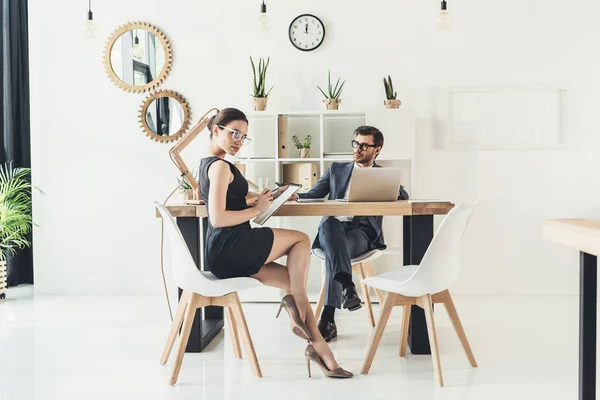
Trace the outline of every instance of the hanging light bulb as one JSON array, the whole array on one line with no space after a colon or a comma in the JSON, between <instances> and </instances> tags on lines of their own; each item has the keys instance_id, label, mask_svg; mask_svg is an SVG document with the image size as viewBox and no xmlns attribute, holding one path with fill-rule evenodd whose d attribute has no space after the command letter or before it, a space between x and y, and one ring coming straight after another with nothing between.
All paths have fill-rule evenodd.
<instances>
[{"instance_id":1,"label":"hanging light bulb","mask_svg":"<svg viewBox=\"0 0 600 400\"><path fill-rule=\"evenodd\" d=\"M270 29L271 25L270 18L267 13L266 5L263 0L263 2L261 5L261 12L257 20L257 25L259 30L264 31L266 31Z\"/></svg>"},{"instance_id":2,"label":"hanging light bulb","mask_svg":"<svg viewBox=\"0 0 600 400\"><path fill-rule=\"evenodd\" d=\"M87 22L83 24L82 28L84 32L84 36L88 38L92 38L98 35L98 30L96 24L94 23L92 10L91 9L91 0L89 0L89 4L88 17Z\"/></svg>"},{"instance_id":3,"label":"hanging light bulb","mask_svg":"<svg viewBox=\"0 0 600 400\"><path fill-rule=\"evenodd\" d=\"M441 5L441 10L436 20L438 28L442 30L445 30L451 27L452 21L451 17L448 11L447 10L447 4L446 0L442 0Z\"/></svg>"},{"instance_id":4,"label":"hanging light bulb","mask_svg":"<svg viewBox=\"0 0 600 400\"><path fill-rule=\"evenodd\" d=\"M131 49L130 50L130 55L135 59L141 62L144 56L144 52L143 48L139 43L139 39L137 35L137 31L134 39L134 43Z\"/></svg>"}]
</instances>

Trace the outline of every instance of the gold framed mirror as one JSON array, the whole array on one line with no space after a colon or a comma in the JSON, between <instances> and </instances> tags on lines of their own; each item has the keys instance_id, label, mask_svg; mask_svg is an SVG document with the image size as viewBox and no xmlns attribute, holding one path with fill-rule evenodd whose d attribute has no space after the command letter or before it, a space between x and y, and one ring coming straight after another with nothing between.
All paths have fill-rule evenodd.
<instances>
[{"instance_id":1,"label":"gold framed mirror","mask_svg":"<svg viewBox=\"0 0 600 400\"><path fill-rule=\"evenodd\" d=\"M104 65L106 73L116 86L128 92L139 93L155 90L159 85L163 83L170 71L172 62L172 52L170 44L165 35L153 25L142 22L131 22L117 28L108 39L104 52Z\"/></svg>"},{"instance_id":2,"label":"gold framed mirror","mask_svg":"<svg viewBox=\"0 0 600 400\"><path fill-rule=\"evenodd\" d=\"M155 141L163 143L173 142L181 138L188 129L190 124L191 116L191 111L188 103L182 95L172 90L159 90L148 95L141 106L139 117L141 126L148 137Z\"/></svg>"}]
</instances>

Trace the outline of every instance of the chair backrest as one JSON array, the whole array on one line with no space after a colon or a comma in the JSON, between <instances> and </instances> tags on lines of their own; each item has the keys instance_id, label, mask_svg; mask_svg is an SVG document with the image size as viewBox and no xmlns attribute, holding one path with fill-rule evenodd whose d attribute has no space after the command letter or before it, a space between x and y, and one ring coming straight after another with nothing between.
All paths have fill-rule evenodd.
<instances>
[{"instance_id":1,"label":"chair backrest","mask_svg":"<svg viewBox=\"0 0 600 400\"><path fill-rule=\"evenodd\" d=\"M474 206L468 205L457 205L450 211L440 225L421 262L410 280L410 286L421 288L424 293L436 293L447 289L453 285L459 277L460 271L460 249L462 238Z\"/></svg>"},{"instance_id":2,"label":"chair backrest","mask_svg":"<svg viewBox=\"0 0 600 400\"><path fill-rule=\"evenodd\" d=\"M212 281L206 277L200 272L195 263L175 220L166 207L157 202L153 202L155 206L161 214L166 234L169 240L171 257L171 266L175 282L181 289L197 291L197 285L199 284L208 287L212 286ZM196 284L193 286L190 284Z\"/></svg>"}]
</instances>

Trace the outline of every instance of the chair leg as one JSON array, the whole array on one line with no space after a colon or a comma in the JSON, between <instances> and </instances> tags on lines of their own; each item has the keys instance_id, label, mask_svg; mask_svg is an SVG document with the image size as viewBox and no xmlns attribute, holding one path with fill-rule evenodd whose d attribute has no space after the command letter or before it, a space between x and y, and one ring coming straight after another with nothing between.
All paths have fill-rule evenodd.
<instances>
[{"instance_id":1,"label":"chair leg","mask_svg":"<svg viewBox=\"0 0 600 400\"><path fill-rule=\"evenodd\" d=\"M369 322L372 328L375 324L372 307L370 296L369 289L367 285L361 283L361 286L364 300L367 311ZM366 278L365 274L365 270L363 264L359 264L358 269L360 276L361 281Z\"/></svg>"},{"instance_id":2,"label":"chair leg","mask_svg":"<svg viewBox=\"0 0 600 400\"><path fill-rule=\"evenodd\" d=\"M472 367L478 367L477 363L463 327L458 314L451 296L448 290L442 292L443 303L445 307L456 332L460 340L464 350L470 363Z\"/></svg>"},{"instance_id":3,"label":"chair leg","mask_svg":"<svg viewBox=\"0 0 600 400\"><path fill-rule=\"evenodd\" d=\"M181 296L177 310L171 325L171 328L164 348L161 357L160 362L163 366L167 362L172 349L177 337L179 330L182 325L186 308L189 298L189 292L184 291Z\"/></svg>"},{"instance_id":4,"label":"chair leg","mask_svg":"<svg viewBox=\"0 0 600 400\"><path fill-rule=\"evenodd\" d=\"M324 305L325 292L326 288L325 286L325 282L323 282L322 285L319 295L315 310L315 318L318 322L321 313L323 309Z\"/></svg>"},{"instance_id":5,"label":"chair leg","mask_svg":"<svg viewBox=\"0 0 600 400\"><path fill-rule=\"evenodd\" d=\"M363 265L366 269L366 275L369 277L373 277L376 275L373 266L371 262L367 262L369 263L364 263ZM374 291L378 300L380 305L383 305L384 301L384 297L383 292L379 289L374 288Z\"/></svg>"},{"instance_id":6,"label":"chair leg","mask_svg":"<svg viewBox=\"0 0 600 400\"><path fill-rule=\"evenodd\" d=\"M432 306L431 295L427 294L418 298L417 303L420 307L424 309L432 357L434 373L437 381L441 388L443 385L443 381L441 369L441 363L439 355L437 336L434 319Z\"/></svg>"},{"instance_id":7,"label":"chair leg","mask_svg":"<svg viewBox=\"0 0 600 400\"><path fill-rule=\"evenodd\" d=\"M225 307L225 314L232 342L234 354L236 358L241 359L242 357L241 349L240 344L238 333L237 326L231 307Z\"/></svg>"},{"instance_id":8,"label":"chair leg","mask_svg":"<svg viewBox=\"0 0 600 400\"><path fill-rule=\"evenodd\" d=\"M199 301L199 295L195 293L191 293L189 296L188 303L185 313L185 317L181 334L180 342L178 346L172 373L169 384L174 385L177 381L185 351L189 337L197 307Z\"/></svg>"},{"instance_id":9,"label":"chair leg","mask_svg":"<svg viewBox=\"0 0 600 400\"><path fill-rule=\"evenodd\" d=\"M383 333L396 300L396 295L389 292L382 307L376 328L372 336L366 356L361 369L361 374L368 374L376 353Z\"/></svg>"},{"instance_id":10,"label":"chair leg","mask_svg":"<svg viewBox=\"0 0 600 400\"><path fill-rule=\"evenodd\" d=\"M247 356L254 374L258 377L262 377L262 374L256 355L252 341L245 318L241 304L237 293L235 293L235 303L231 307L236 324L238 326L241 328L241 336Z\"/></svg>"},{"instance_id":11,"label":"chair leg","mask_svg":"<svg viewBox=\"0 0 600 400\"><path fill-rule=\"evenodd\" d=\"M407 344L411 310L412 305L404 305L403 308L403 314L401 332L400 346L399 357L405 357L406 355Z\"/></svg>"}]
</instances>

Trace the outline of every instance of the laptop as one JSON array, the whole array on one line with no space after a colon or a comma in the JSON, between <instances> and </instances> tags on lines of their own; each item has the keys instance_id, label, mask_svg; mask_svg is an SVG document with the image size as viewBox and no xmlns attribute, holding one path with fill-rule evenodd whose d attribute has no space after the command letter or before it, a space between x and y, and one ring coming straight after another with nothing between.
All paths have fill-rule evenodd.
<instances>
[{"instance_id":1,"label":"laptop","mask_svg":"<svg viewBox=\"0 0 600 400\"><path fill-rule=\"evenodd\" d=\"M359 202L396 201L398 198L401 181L401 169L397 168L354 168L349 184L349 191L347 199L339 199L339 201Z\"/></svg>"}]
</instances>

